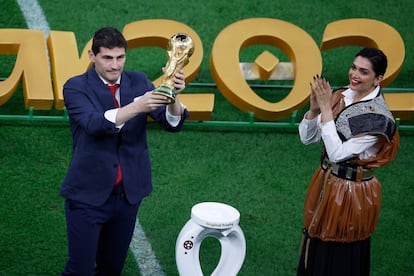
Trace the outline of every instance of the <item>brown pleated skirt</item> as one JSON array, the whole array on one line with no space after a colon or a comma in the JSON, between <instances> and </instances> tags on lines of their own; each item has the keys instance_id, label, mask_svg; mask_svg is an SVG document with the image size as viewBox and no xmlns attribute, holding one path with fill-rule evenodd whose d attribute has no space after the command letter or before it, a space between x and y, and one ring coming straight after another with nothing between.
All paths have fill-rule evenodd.
<instances>
[{"instance_id":1,"label":"brown pleated skirt","mask_svg":"<svg viewBox=\"0 0 414 276\"><path fill-rule=\"evenodd\" d=\"M352 242L364 240L370 237L375 230L378 220L381 202L381 186L375 176L369 180L357 182L343 179L331 174L329 169L325 171L320 167L312 178L306 197L304 207L304 226L311 238L318 238L323 241L348 242Z\"/></svg>"}]
</instances>

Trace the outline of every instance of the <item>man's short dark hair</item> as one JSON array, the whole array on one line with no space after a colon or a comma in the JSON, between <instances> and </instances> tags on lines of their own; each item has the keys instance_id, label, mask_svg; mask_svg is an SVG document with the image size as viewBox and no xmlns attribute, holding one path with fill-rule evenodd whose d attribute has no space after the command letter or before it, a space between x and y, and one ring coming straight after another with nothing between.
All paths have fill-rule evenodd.
<instances>
[{"instance_id":1,"label":"man's short dark hair","mask_svg":"<svg viewBox=\"0 0 414 276\"><path fill-rule=\"evenodd\" d=\"M105 27L96 31L93 38L92 46L92 50L95 55L99 53L100 49L100 47L102 47L110 49L117 47L127 49L127 42L125 38L121 32L115 28L111 27Z\"/></svg>"}]
</instances>

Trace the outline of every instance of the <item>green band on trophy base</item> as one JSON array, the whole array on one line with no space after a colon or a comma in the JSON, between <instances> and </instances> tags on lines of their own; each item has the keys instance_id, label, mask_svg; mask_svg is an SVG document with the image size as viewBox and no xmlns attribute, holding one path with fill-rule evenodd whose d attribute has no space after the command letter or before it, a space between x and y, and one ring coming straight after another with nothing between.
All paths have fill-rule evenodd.
<instances>
[{"instance_id":1,"label":"green band on trophy base","mask_svg":"<svg viewBox=\"0 0 414 276\"><path fill-rule=\"evenodd\" d=\"M154 90L153 89L153 93L162 95L166 96L171 99L171 103L174 103L175 101L175 89L169 86L163 85L161 85Z\"/></svg>"}]
</instances>

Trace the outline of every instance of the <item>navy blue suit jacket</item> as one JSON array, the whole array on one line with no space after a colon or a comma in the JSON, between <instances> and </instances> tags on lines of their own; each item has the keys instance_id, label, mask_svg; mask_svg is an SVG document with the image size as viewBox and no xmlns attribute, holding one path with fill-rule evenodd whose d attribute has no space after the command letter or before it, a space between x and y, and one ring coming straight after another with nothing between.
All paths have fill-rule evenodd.
<instances>
[{"instance_id":1,"label":"navy blue suit jacket","mask_svg":"<svg viewBox=\"0 0 414 276\"><path fill-rule=\"evenodd\" d=\"M69 115L69 121L73 139L73 151L71 161L60 191L60 196L95 206L103 204L111 194L116 179L118 162L121 164L125 194L129 202L133 204L138 202L152 191L151 174L151 166L146 134L147 114L168 131L175 132L181 129L185 118L189 115L186 109L177 127L170 126L165 117L166 107L162 107L150 113L140 114L128 121L119 131L115 124L104 118L105 111L115 108L111 93L97 74L94 66L85 73L70 79L65 83L63 90L65 105ZM123 71L121 78L120 92L121 106L131 103L134 98L154 89L154 85L143 73Z\"/></svg>"}]
</instances>

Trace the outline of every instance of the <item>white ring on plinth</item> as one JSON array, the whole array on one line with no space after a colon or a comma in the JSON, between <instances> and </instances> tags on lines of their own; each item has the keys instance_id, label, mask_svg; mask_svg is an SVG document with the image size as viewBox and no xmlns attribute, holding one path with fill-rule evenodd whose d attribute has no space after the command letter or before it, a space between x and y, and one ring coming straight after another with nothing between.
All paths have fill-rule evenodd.
<instances>
[{"instance_id":1,"label":"white ring on plinth","mask_svg":"<svg viewBox=\"0 0 414 276\"><path fill-rule=\"evenodd\" d=\"M233 227L239 223L240 215L239 211L233 207L226 204L215 202L203 202L197 204L192 207L191 212L191 217L193 221L204 227L216 229L227 229Z\"/></svg>"}]
</instances>

